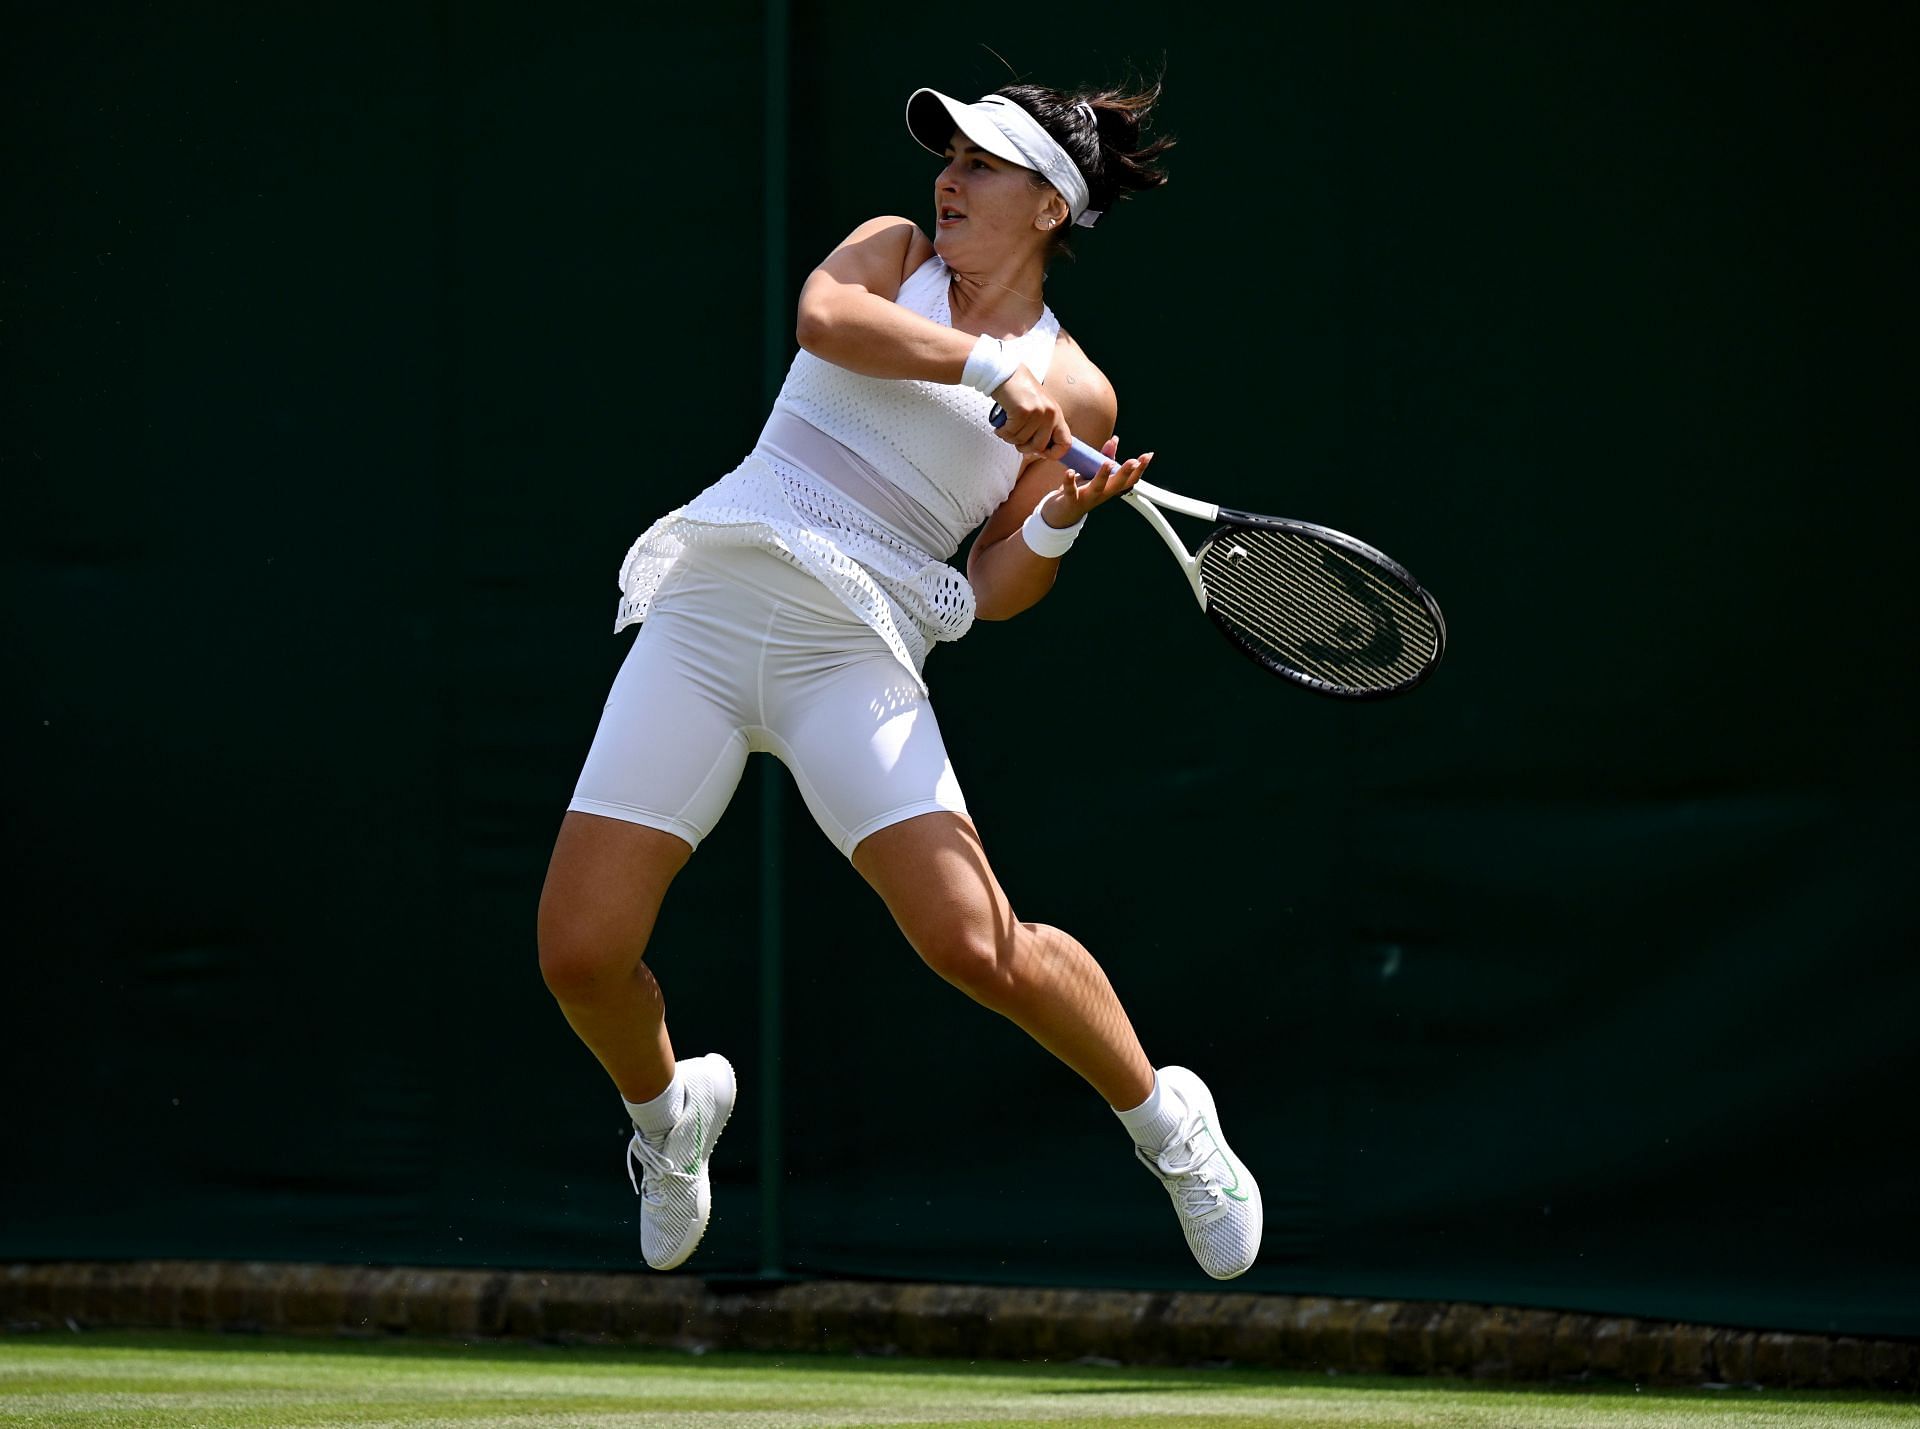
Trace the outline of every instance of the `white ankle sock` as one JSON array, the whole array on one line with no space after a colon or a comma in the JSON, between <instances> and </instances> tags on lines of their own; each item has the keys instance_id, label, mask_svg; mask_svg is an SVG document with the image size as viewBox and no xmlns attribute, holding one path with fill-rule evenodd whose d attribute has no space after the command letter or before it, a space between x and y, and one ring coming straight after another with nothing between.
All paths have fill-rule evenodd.
<instances>
[{"instance_id":1,"label":"white ankle sock","mask_svg":"<svg viewBox=\"0 0 1920 1429\"><path fill-rule=\"evenodd\" d=\"M1153 1087L1147 1098L1137 1107L1127 1110L1115 1110L1115 1114L1130 1133L1136 1144L1153 1151L1162 1149L1178 1128L1185 1112L1185 1106L1175 1091L1165 1087L1156 1071Z\"/></svg>"},{"instance_id":2,"label":"white ankle sock","mask_svg":"<svg viewBox=\"0 0 1920 1429\"><path fill-rule=\"evenodd\" d=\"M622 1100L637 1130L652 1138L664 1137L679 1120L684 1110L685 1089L677 1066L673 1078L665 1090L654 1098L641 1104Z\"/></svg>"}]
</instances>

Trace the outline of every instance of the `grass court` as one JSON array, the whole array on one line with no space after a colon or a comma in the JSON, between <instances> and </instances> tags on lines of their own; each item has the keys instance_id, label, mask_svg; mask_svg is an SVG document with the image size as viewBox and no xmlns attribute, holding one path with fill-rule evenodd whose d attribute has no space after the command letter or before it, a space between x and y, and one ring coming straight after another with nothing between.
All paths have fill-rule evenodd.
<instances>
[{"instance_id":1,"label":"grass court","mask_svg":"<svg viewBox=\"0 0 1920 1429\"><path fill-rule=\"evenodd\" d=\"M1543 1387L1265 1372L721 1354L413 1341L357 1341L133 1332L0 1337L0 1426L70 1429L135 1425L160 1429L254 1429L258 1426L429 1426L460 1429L548 1425L634 1429L824 1429L828 1426L1112 1426L1185 1425L1208 1429L1365 1429L1369 1426L1444 1426L1448 1429L1738 1429L1795 1426L1920 1426L1920 1401L1865 1394L1742 1389L1637 1389L1629 1385Z\"/></svg>"}]
</instances>

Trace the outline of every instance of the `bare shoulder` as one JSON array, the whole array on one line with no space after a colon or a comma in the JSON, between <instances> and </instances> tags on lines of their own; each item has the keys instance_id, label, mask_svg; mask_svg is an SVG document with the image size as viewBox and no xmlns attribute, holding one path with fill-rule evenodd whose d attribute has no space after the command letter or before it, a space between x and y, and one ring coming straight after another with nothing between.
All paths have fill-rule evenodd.
<instances>
[{"instance_id":1,"label":"bare shoulder","mask_svg":"<svg viewBox=\"0 0 1920 1429\"><path fill-rule=\"evenodd\" d=\"M1104 373L1063 327L1057 339L1051 366L1045 386L1062 406L1074 434L1097 447L1113 434L1117 417L1117 393Z\"/></svg>"},{"instance_id":2,"label":"bare shoulder","mask_svg":"<svg viewBox=\"0 0 1920 1429\"><path fill-rule=\"evenodd\" d=\"M914 221L898 215L884 215L866 220L849 233L815 270L843 283L852 283L890 298L896 295L902 282L934 252L932 242Z\"/></svg>"},{"instance_id":3,"label":"bare shoulder","mask_svg":"<svg viewBox=\"0 0 1920 1429\"><path fill-rule=\"evenodd\" d=\"M901 273L903 282L936 254L932 239L918 226L907 220L899 220L908 224L911 231Z\"/></svg>"},{"instance_id":4,"label":"bare shoulder","mask_svg":"<svg viewBox=\"0 0 1920 1429\"><path fill-rule=\"evenodd\" d=\"M881 215L863 221L843 239L838 247L864 243L874 240L887 241L903 245L915 237L924 238L917 225L910 219L897 215Z\"/></svg>"}]
</instances>

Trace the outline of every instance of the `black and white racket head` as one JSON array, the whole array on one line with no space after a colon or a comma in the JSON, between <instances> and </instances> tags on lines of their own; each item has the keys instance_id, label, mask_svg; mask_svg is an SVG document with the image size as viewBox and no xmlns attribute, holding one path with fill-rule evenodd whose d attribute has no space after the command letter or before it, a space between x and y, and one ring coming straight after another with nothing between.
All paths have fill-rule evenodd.
<instances>
[{"instance_id":1,"label":"black and white racket head","mask_svg":"<svg viewBox=\"0 0 1920 1429\"><path fill-rule=\"evenodd\" d=\"M1231 642L1271 672L1321 694L1350 699L1381 699L1414 689L1432 673L1445 651L1445 622L1437 603L1404 568L1369 546L1342 533L1310 523L1222 510L1220 522L1195 553L1207 613Z\"/></svg>"}]
</instances>

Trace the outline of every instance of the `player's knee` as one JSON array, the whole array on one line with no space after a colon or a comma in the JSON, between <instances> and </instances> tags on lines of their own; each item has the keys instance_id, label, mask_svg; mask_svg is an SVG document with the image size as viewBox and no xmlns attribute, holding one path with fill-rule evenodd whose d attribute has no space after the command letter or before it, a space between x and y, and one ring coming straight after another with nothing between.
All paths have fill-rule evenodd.
<instances>
[{"instance_id":1,"label":"player's knee","mask_svg":"<svg viewBox=\"0 0 1920 1429\"><path fill-rule=\"evenodd\" d=\"M992 1005L1005 1000L1013 988L1016 968L1009 939L996 936L992 929L965 927L944 930L920 942L917 949L925 962L938 975L980 1001Z\"/></svg>"},{"instance_id":2,"label":"player's knee","mask_svg":"<svg viewBox=\"0 0 1920 1429\"><path fill-rule=\"evenodd\" d=\"M600 921L577 913L551 911L543 906L539 922L538 951L540 972L548 989L560 1002L589 1002L631 977L644 949Z\"/></svg>"}]
</instances>

